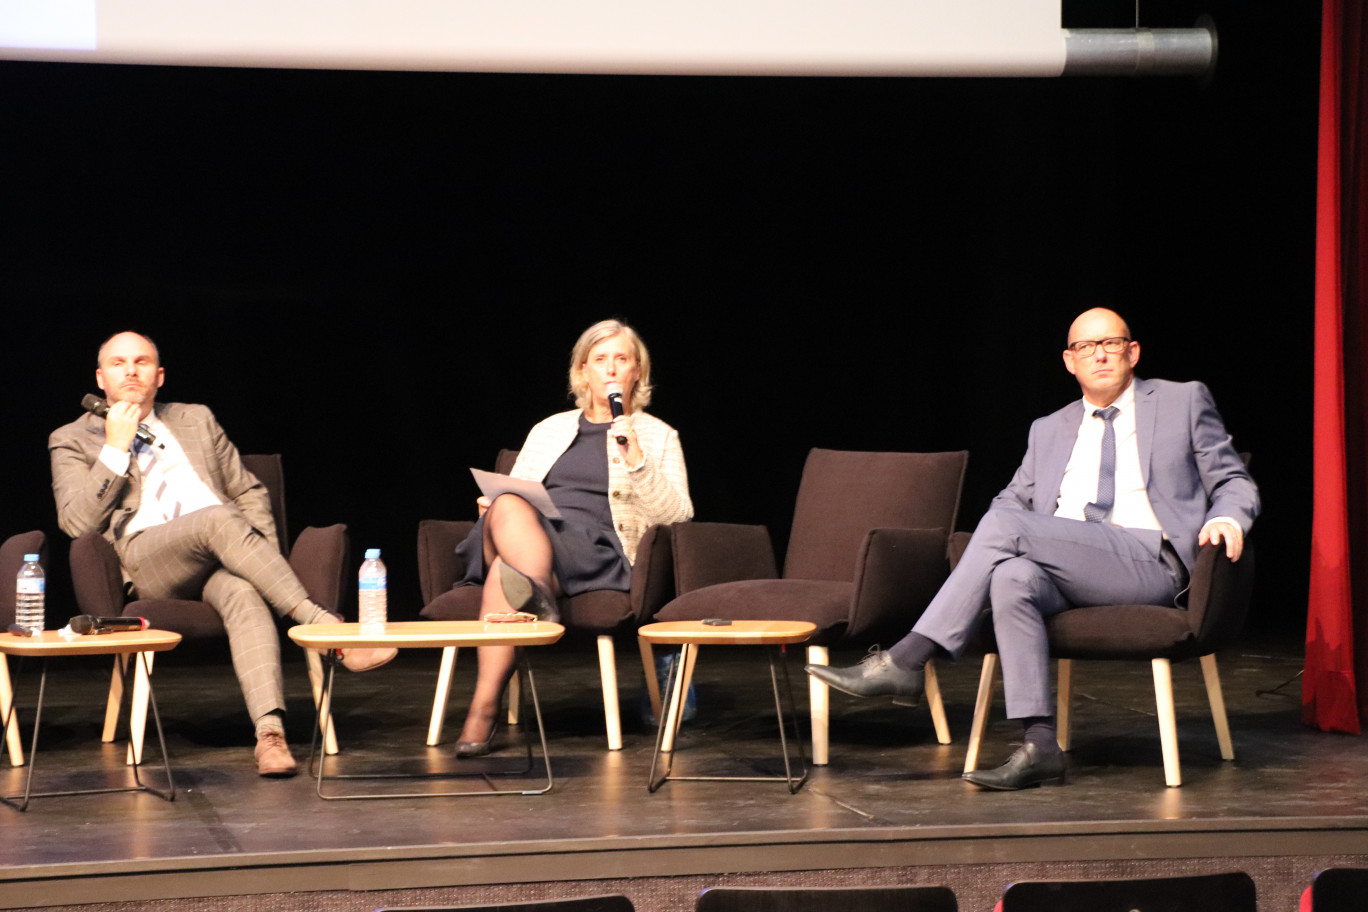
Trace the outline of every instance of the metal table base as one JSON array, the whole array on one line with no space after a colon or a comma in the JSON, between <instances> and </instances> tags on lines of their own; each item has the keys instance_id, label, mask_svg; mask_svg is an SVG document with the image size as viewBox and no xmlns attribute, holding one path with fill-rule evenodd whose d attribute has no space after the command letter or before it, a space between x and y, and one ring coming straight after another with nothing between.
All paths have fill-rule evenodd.
<instances>
[{"instance_id":1,"label":"metal table base","mask_svg":"<svg viewBox=\"0 0 1368 912\"><path fill-rule=\"evenodd\" d=\"M527 685L520 690L529 697L541 746L541 754L546 770L546 782L543 787L532 789L499 789L491 777L524 775L532 771L534 764L532 742L525 736L526 768L494 774L487 772L459 773L381 773L325 774L327 754L318 750L324 719L321 709L331 707L336 667L340 664L340 654L335 650L328 650L324 659L326 670L324 689L311 740L308 770L315 778L318 797L328 801L481 796L533 796L547 793L553 788L553 776L544 728L532 670L525 654L520 650L519 666ZM476 777L483 778L489 788L478 790L403 792L365 792L359 791L324 793L324 783L347 780L431 780Z\"/></svg>"},{"instance_id":2,"label":"metal table base","mask_svg":"<svg viewBox=\"0 0 1368 912\"><path fill-rule=\"evenodd\" d=\"M805 782L809 774L799 718L795 707L784 644L766 647L785 772L784 776L681 776L672 774L674 755L677 750L679 728L683 718L683 708L686 697L685 682L696 661L699 643L681 643L679 653L668 678L666 703L661 710L647 791L653 793L667 781L781 781L786 783L791 794L795 794ZM795 740L798 746L798 763L802 774L795 779L786 730L785 707L781 694L776 666L782 668L788 715L792 717ZM672 725L671 750L664 750L667 727ZM658 778L656 771L659 764L662 770Z\"/></svg>"},{"instance_id":3,"label":"metal table base","mask_svg":"<svg viewBox=\"0 0 1368 912\"><path fill-rule=\"evenodd\" d=\"M0 801L19 811L26 811L32 798L38 798L128 792L148 792L170 802L175 799L175 786L156 702L150 667L146 652L135 652L135 661L141 661L148 685L149 702L163 759L167 785L165 789L156 788L142 781L139 761L135 756L130 764L135 782L133 786L67 790L33 793L32 786L38 752L40 727L46 687L48 659L42 658L39 688L23 795L0 796ZM13 689L16 695L0 728L0 732L7 731L17 707L18 682L22 675L24 656L19 656L13 679ZM134 672L134 662L122 661L125 694L131 694L130 677Z\"/></svg>"}]
</instances>

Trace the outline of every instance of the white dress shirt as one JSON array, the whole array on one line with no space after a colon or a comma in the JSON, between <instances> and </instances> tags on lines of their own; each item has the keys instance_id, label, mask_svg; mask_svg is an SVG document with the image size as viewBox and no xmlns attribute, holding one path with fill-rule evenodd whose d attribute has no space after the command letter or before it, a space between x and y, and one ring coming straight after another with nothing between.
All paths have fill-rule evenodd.
<instances>
[{"instance_id":1,"label":"white dress shirt","mask_svg":"<svg viewBox=\"0 0 1368 912\"><path fill-rule=\"evenodd\" d=\"M170 491L181 506L181 515L222 503L209 486L198 476L183 449L167 427L153 413L143 422L155 436L156 442L153 446L159 473L166 482ZM168 521L155 489L161 486L144 483L141 488L139 509L129 521L122 532L125 537ZM130 453L118 450L106 444L102 449L99 458L111 471L121 475L126 473L133 457ZM144 449L138 456L140 469L146 482L154 454Z\"/></svg>"},{"instance_id":2,"label":"white dress shirt","mask_svg":"<svg viewBox=\"0 0 1368 912\"><path fill-rule=\"evenodd\" d=\"M1119 410L1113 421L1116 448L1114 502L1107 521L1119 527L1163 530L1149 500L1140 463L1135 415L1134 386L1133 381L1111 404ZM1084 505L1096 501L1102 442L1106 422L1093 412L1103 407L1090 402L1084 396L1084 416L1061 485L1055 516L1085 521Z\"/></svg>"}]
</instances>

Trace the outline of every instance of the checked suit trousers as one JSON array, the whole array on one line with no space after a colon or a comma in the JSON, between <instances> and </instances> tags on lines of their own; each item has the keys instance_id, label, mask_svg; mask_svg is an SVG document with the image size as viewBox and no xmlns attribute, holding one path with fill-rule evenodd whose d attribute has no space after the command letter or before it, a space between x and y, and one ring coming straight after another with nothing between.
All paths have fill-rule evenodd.
<instances>
[{"instance_id":1,"label":"checked suit trousers","mask_svg":"<svg viewBox=\"0 0 1368 912\"><path fill-rule=\"evenodd\" d=\"M283 617L307 598L307 593L278 549L249 523L236 506L220 505L195 511L115 542L115 549L140 598L200 599L211 605L221 617L228 634L233 662L251 718L255 721L268 713L285 710L278 634L268 605Z\"/></svg>"}]
</instances>

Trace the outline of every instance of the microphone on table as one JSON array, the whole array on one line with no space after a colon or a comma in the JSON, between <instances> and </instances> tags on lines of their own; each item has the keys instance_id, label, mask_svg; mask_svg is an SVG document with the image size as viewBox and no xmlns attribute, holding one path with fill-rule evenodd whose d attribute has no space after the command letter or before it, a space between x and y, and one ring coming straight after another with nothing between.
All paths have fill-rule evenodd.
<instances>
[{"instance_id":1,"label":"microphone on table","mask_svg":"<svg viewBox=\"0 0 1368 912\"><path fill-rule=\"evenodd\" d=\"M605 388L612 418L621 417L624 413L622 398L622 388L620 384L615 382L609 382ZM619 445L627 445L627 437L621 435L614 437Z\"/></svg>"},{"instance_id":2,"label":"microphone on table","mask_svg":"<svg viewBox=\"0 0 1368 912\"><path fill-rule=\"evenodd\" d=\"M84 409L98 417L106 417L109 408L107 402L94 394L86 394L83 398L81 404ZM156 437L146 425L140 422L137 428L136 437L149 447L155 443Z\"/></svg>"},{"instance_id":3,"label":"microphone on table","mask_svg":"<svg viewBox=\"0 0 1368 912\"><path fill-rule=\"evenodd\" d=\"M71 618L69 622L70 627L74 633L83 635L92 634L106 634L118 632L139 631L149 628L149 623L146 618L134 616L130 617L100 617L89 615L79 615Z\"/></svg>"}]
</instances>

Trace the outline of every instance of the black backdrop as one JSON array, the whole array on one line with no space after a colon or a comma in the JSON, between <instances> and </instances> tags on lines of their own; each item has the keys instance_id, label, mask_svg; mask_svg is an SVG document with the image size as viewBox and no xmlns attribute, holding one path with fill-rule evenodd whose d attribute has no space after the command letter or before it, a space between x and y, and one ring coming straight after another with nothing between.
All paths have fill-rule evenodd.
<instances>
[{"instance_id":1,"label":"black backdrop","mask_svg":"<svg viewBox=\"0 0 1368 912\"><path fill-rule=\"evenodd\" d=\"M168 376L162 399L209 403L242 451L285 453L292 527L347 521L355 548L382 546L390 568L392 617L413 617L418 607L414 538L419 518L470 516L476 492L465 467L490 465L499 446L517 446L533 421L563 406L568 349L583 326L608 315L632 321L650 345L657 367L656 413L682 431L698 519L767 523L782 548L803 458L808 447L972 451L961 525L970 528L1020 459L1029 422L1078 393L1058 357L1071 316L1096 303L1119 308L1144 346L1141 375L1207 381L1265 493L1255 630L1294 632L1306 616L1318 5L1220 1L1149 6L1143 25L1187 25L1208 11L1221 29L1221 60L1214 79L930 80L535 76L0 64L0 279L8 369L0 533L43 527L55 536L53 599L63 598L65 538L56 532L43 440L93 387L95 348L111 332L133 327L158 340ZM1129 25L1130 5L1066 5L1066 25Z\"/></svg>"}]
</instances>

